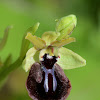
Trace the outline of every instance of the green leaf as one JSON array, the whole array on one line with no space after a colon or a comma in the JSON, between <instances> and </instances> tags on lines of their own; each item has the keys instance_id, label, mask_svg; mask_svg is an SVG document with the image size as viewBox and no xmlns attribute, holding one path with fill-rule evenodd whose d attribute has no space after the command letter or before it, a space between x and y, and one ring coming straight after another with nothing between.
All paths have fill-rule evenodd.
<instances>
[{"instance_id":1,"label":"green leaf","mask_svg":"<svg viewBox=\"0 0 100 100\"><path fill-rule=\"evenodd\" d=\"M49 31L44 33L43 32L42 38L46 43L46 45L50 45L50 43L56 40L59 35L60 34L55 32Z\"/></svg>"},{"instance_id":2,"label":"green leaf","mask_svg":"<svg viewBox=\"0 0 100 100\"><path fill-rule=\"evenodd\" d=\"M26 39L28 39L34 46L37 50L43 49L46 45L45 41L38 37L34 36L30 33L29 32L25 38Z\"/></svg>"},{"instance_id":3,"label":"green leaf","mask_svg":"<svg viewBox=\"0 0 100 100\"><path fill-rule=\"evenodd\" d=\"M21 50L20 55L20 59L24 59L24 58L29 47L30 42L27 40L25 38L27 34L28 33L32 33L33 36L37 30L39 26L39 23L36 23L36 24L28 29L27 30L24 35L22 42Z\"/></svg>"},{"instance_id":4,"label":"green leaf","mask_svg":"<svg viewBox=\"0 0 100 100\"><path fill-rule=\"evenodd\" d=\"M76 16L74 15L71 15L63 17L57 21L56 28L56 32L60 32L60 36L56 39L59 40L63 39L68 35L70 35L73 30L76 26L77 22Z\"/></svg>"},{"instance_id":5,"label":"green leaf","mask_svg":"<svg viewBox=\"0 0 100 100\"><path fill-rule=\"evenodd\" d=\"M39 62L39 51L37 51L34 47L32 48L31 48L27 51L26 56L26 58L24 60L22 66L23 64L23 68L26 72L31 68L32 64L36 63L34 62Z\"/></svg>"},{"instance_id":6,"label":"green leaf","mask_svg":"<svg viewBox=\"0 0 100 100\"><path fill-rule=\"evenodd\" d=\"M70 37L66 39L63 39L60 41L57 40L51 43L51 46L60 47L61 47L72 42L73 42L77 41L74 39L76 38Z\"/></svg>"},{"instance_id":7,"label":"green leaf","mask_svg":"<svg viewBox=\"0 0 100 100\"><path fill-rule=\"evenodd\" d=\"M66 48L63 47L59 49L59 54L60 58L57 63L58 64L64 69L71 69L81 67L86 65L86 60L81 57L81 56Z\"/></svg>"},{"instance_id":8,"label":"green leaf","mask_svg":"<svg viewBox=\"0 0 100 100\"><path fill-rule=\"evenodd\" d=\"M8 35L9 35L9 31L12 27L13 26L8 26L5 30L4 36L2 40L1 38L0 45L0 49L1 51L4 47L7 41Z\"/></svg>"}]
</instances>

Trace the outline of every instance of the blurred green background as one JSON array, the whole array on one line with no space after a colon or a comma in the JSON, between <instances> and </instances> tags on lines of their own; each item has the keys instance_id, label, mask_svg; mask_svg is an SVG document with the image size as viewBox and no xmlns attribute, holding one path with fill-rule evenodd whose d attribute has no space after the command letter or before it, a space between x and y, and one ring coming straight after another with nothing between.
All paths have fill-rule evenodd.
<instances>
[{"instance_id":1,"label":"blurred green background","mask_svg":"<svg viewBox=\"0 0 100 100\"><path fill-rule=\"evenodd\" d=\"M74 30L71 36L75 37L77 41L77 42L69 44L64 47L66 47L72 50L80 55L87 60L87 64L85 67L69 70L65 70L66 77L67 76L70 80L72 85L72 89L70 94L67 100L100 100L100 1L98 0L0 0L0 38L2 38L4 33L4 29L9 25L13 25L13 29L10 30L10 33L6 44L3 50L1 51L0 52L0 56L2 61L5 61L6 57L10 54L12 55L12 60L13 62L18 58L21 46L22 39L25 31L31 26L35 24L36 22L40 22L40 26L38 30L36 35L39 36L44 32L49 30L54 31L55 29L55 23L56 25L55 19L71 14L75 14L77 16L78 22L77 26ZM11 72L6 80L6 82L0 90L0 100L31 100L29 96L28 95L25 85L28 73L27 73L20 67L12 72Z\"/></svg>"}]
</instances>

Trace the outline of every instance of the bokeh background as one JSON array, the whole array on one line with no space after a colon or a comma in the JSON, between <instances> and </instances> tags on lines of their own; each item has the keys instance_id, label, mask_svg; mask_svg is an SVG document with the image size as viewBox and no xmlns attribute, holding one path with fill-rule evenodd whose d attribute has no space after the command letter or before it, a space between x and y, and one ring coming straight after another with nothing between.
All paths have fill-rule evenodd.
<instances>
[{"instance_id":1,"label":"bokeh background","mask_svg":"<svg viewBox=\"0 0 100 100\"><path fill-rule=\"evenodd\" d=\"M17 57L18 58L21 46L22 39L26 29L33 25L37 22L41 23L36 35L39 36L44 32L49 30L54 31L55 29L55 23L56 25L55 19L71 14L75 14L77 16L78 22L77 26L74 30L71 36L75 37L77 41L77 42L69 44L64 47L66 47L72 50L80 55L87 60L87 64L85 67L69 70L65 70L66 77L67 76L70 80L72 85L72 89L70 94L67 100L100 100L100 4L99 0L0 0L0 38L2 38L4 33L5 28L10 25L13 25L13 29L10 30L10 34L9 34L7 42L4 48L0 53L0 57L2 61L5 61L6 57L10 54L12 55L12 62L16 61ZM31 100L29 96L28 95L25 85L28 73L25 72L20 66L19 68L10 73L6 79L6 80L0 88L0 100Z\"/></svg>"}]
</instances>

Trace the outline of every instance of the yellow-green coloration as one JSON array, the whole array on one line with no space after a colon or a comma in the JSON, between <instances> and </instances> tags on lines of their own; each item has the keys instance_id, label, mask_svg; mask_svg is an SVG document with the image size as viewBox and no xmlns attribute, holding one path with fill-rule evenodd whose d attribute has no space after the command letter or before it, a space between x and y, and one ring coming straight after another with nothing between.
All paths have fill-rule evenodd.
<instances>
[{"instance_id":1,"label":"yellow-green coloration","mask_svg":"<svg viewBox=\"0 0 100 100\"><path fill-rule=\"evenodd\" d=\"M82 57L70 50L66 48L62 47L59 49L59 52L60 58L57 63L64 69L71 69L84 66L86 65L86 60L82 58Z\"/></svg>"},{"instance_id":2,"label":"yellow-green coloration","mask_svg":"<svg viewBox=\"0 0 100 100\"><path fill-rule=\"evenodd\" d=\"M56 32L60 32L60 36L56 39L58 40L65 39L67 36L68 38L68 36L73 30L76 26L77 22L76 16L74 15L70 15L68 16L60 18L62 19L57 20L56 28Z\"/></svg>"},{"instance_id":3,"label":"yellow-green coloration","mask_svg":"<svg viewBox=\"0 0 100 100\"><path fill-rule=\"evenodd\" d=\"M56 57L60 56L59 60L57 61L57 65L58 64L64 69L71 69L84 66L86 65L86 61L80 56L72 51L66 48L62 47L63 46L72 42L75 42L75 38L71 37L68 37L72 34L71 33L75 27L77 23L77 20L75 15L71 15L64 17L58 20L56 20L57 22L56 27L56 31L52 31L44 32L44 35L43 33L42 38L36 37L36 36L31 34L31 32L27 32L27 34L25 38L26 39L27 39L35 46L31 48L27 51L26 57L23 62L23 69L24 67L25 71L28 71L32 65L33 64L36 62L40 62L41 61L44 54L46 53L50 55L51 56L56 56ZM36 31L39 25L40 24L37 24L37 28L36 29L33 33Z\"/></svg>"},{"instance_id":4,"label":"yellow-green coloration","mask_svg":"<svg viewBox=\"0 0 100 100\"><path fill-rule=\"evenodd\" d=\"M25 71L27 71L31 68L28 66L32 66L32 64L36 62L34 58L34 56L37 51L33 46L32 48L30 48L26 54L26 57L23 62L24 67ZM37 56L37 58L38 58L38 57Z\"/></svg>"},{"instance_id":5,"label":"yellow-green coloration","mask_svg":"<svg viewBox=\"0 0 100 100\"><path fill-rule=\"evenodd\" d=\"M61 47L72 42L75 42L75 38L69 37L70 38L60 40L60 41L57 40L51 43L51 46L60 47Z\"/></svg>"},{"instance_id":6,"label":"yellow-green coloration","mask_svg":"<svg viewBox=\"0 0 100 100\"><path fill-rule=\"evenodd\" d=\"M34 46L37 50L43 49L46 45L45 41L38 37L34 36L30 33L29 32L25 38L26 39L28 39Z\"/></svg>"},{"instance_id":7,"label":"yellow-green coloration","mask_svg":"<svg viewBox=\"0 0 100 100\"><path fill-rule=\"evenodd\" d=\"M40 61L42 58L40 57L43 57L45 53L49 54L50 56L54 56L58 57L59 55L58 56L59 52L59 48L57 47L48 47L46 48L41 50L40 53L39 57Z\"/></svg>"},{"instance_id":8,"label":"yellow-green coloration","mask_svg":"<svg viewBox=\"0 0 100 100\"><path fill-rule=\"evenodd\" d=\"M46 42L46 45L50 45L51 43L51 42L55 41L60 34L60 33L49 31L47 32L46 32L42 35L42 39Z\"/></svg>"}]
</instances>

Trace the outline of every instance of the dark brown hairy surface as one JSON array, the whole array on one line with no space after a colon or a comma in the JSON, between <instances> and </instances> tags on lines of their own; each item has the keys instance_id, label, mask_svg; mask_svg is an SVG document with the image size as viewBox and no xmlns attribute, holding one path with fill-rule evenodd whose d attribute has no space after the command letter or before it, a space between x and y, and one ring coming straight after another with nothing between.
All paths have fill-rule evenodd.
<instances>
[{"instance_id":1,"label":"dark brown hairy surface","mask_svg":"<svg viewBox=\"0 0 100 100\"><path fill-rule=\"evenodd\" d=\"M69 80L64 73L64 72L58 64L55 64L55 74L57 82L57 90L56 88L55 92L52 92L46 93L43 86L44 78L44 74L46 74L42 71L41 64L37 63L34 63L31 68L29 74L29 75L26 82L26 86L30 97L34 100L65 100L68 96L70 92L71 88L71 84Z\"/></svg>"}]
</instances>

